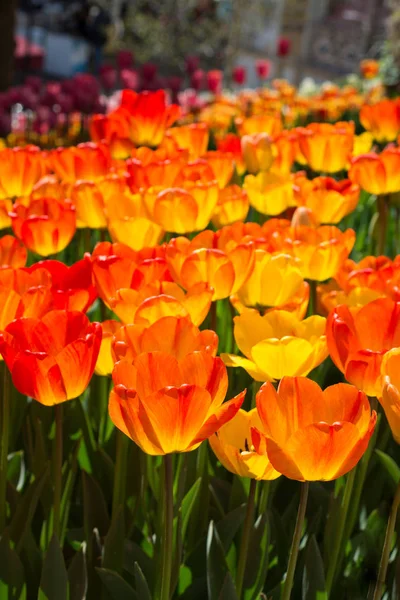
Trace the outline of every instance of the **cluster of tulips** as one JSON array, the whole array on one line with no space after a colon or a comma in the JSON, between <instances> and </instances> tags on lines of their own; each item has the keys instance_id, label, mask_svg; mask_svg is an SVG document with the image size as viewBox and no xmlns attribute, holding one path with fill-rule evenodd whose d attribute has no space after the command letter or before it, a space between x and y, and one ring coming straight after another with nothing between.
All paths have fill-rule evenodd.
<instances>
[{"instance_id":1,"label":"cluster of tulips","mask_svg":"<svg viewBox=\"0 0 400 600\"><path fill-rule=\"evenodd\" d=\"M400 444L400 274L399 237L400 151L400 100L382 99L379 87L362 96L354 89L331 86L319 97L303 103L289 83L278 81L273 90L243 91L235 97L215 97L198 111L183 113L177 105L167 104L164 92L123 92L120 106L106 115L95 115L90 121L91 142L46 151L30 145L0 150L0 351L3 361L0 455L0 560L11 569L0 568L0 579L13 598L39 598L169 600L173 597L223 599L292 598L389 598L397 562L394 542L400 475L390 431ZM369 520L370 502L363 503L379 460L379 486L393 502L387 525ZM367 555L353 540L359 529L376 531L374 551L378 553L371 580L365 577L356 554ZM371 216L368 239L357 245L364 213ZM299 486L288 480L301 482L297 519L291 508Z\"/></svg>"}]
</instances>

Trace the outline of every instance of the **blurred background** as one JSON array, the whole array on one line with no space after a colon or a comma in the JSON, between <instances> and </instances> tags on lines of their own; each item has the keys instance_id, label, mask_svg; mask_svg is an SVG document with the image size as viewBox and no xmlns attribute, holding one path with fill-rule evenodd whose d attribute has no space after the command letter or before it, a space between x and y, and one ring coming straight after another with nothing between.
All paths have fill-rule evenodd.
<instances>
[{"instance_id":1,"label":"blurred background","mask_svg":"<svg viewBox=\"0 0 400 600\"><path fill-rule=\"evenodd\" d=\"M285 78L298 86L303 80L320 83L326 80L337 80L359 71L360 61L365 58L380 59L380 76L384 84L397 90L400 78L400 0L73 0L3 0L0 6L0 136L10 129L14 108L33 111L47 123L58 112L68 114L75 110L87 114L105 111L104 95L111 96L116 89L127 88L136 90L166 88L175 100L179 91L189 88L216 92L221 87L237 90L244 87L254 87L275 78Z\"/></svg>"}]
</instances>

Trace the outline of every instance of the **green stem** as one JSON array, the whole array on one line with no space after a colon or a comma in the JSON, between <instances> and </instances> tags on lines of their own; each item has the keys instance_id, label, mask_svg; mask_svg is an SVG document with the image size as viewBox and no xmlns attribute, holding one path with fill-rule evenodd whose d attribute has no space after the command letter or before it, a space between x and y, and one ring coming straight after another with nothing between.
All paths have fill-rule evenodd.
<instances>
[{"instance_id":1,"label":"green stem","mask_svg":"<svg viewBox=\"0 0 400 600\"><path fill-rule=\"evenodd\" d=\"M164 532L162 542L162 576L160 600L170 600L170 592L172 571L173 555L173 478L172 455L164 455Z\"/></svg>"},{"instance_id":2,"label":"green stem","mask_svg":"<svg viewBox=\"0 0 400 600\"><path fill-rule=\"evenodd\" d=\"M214 331L215 332L217 332L217 301L213 301L211 304L210 311L210 329Z\"/></svg>"},{"instance_id":3,"label":"green stem","mask_svg":"<svg viewBox=\"0 0 400 600\"><path fill-rule=\"evenodd\" d=\"M243 528L236 578L236 589L239 600L242 596L242 592L245 572L248 556L248 551L250 540L252 527L254 519L255 497L257 482L255 479L251 479L246 512Z\"/></svg>"},{"instance_id":4,"label":"green stem","mask_svg":"<svg viewBox=\"0 0 400 600\"><path fill-rule=\"evenodd\" d=\"M356 471L354 467L353 469L348 475L344 491L337 525L334 531L334 537L331 548L331 552L326 580L326 590L329 598L335 576L336 568L338 561L342 544L344 530L353 489Z\"/></svg>"},{"instance_id":5,"label":"green stem","mask_svg":"<svg viewBox=\"0 0 400 600\"><path fill-rule=\"evenodd\" d=\"M9 437L10 411L10 374L8 369L3 361L3 394L1 412L1 426L0 449L0 536L2 536L6 525L7 515L7 500L6 496L7 490L7 476L8 454Z\"/></svg>"},{"instance_id":6,"label":"green stem","mask_svg":"<svg viewBox=\"0 0 400 600\"><path fill-rule=\"evenodd\" d=\"M309 316L316 315L318 314L317 307L317 282L314 280L309 280L310 297L309 300L309 308L308 312Z\"/></svg>"},{"instance_id":7,"label":"green stem","mask_svg":"<svg viewBox=\"0 0 400 600\"><path fill-rule=\"evenodd\" d=\"M387 230L388 218L388 200L385 195L381 195L377 197L377 204L379 216L378 223L378 237L377 252L378 256L383 255L385 252Z\"/></svg>"},{"instance_id":8,"label":"green stem","mask_svg":"<svg viewBox=\"0 0 400 600\"><path fill-rule=\"evenodd\" d=\"M399 483L396 490L388 521L385 538L381 559L377 581L373 598L373 600L381 600L386 577L389 559L396 522L398 509L400 504L400 483Z\"/></svg>"},{"instance_id":9,"label":"green stem","mask_svg":"<svg viewBox=\"0 0 400 600\"><path fill-rule=\"evenodd\" d=\"M307 481L301 484L300 499L296 522L292 543L290 551L288 567L286 577L284 582L281 600L290 600L293 584L299 549L302 533L308 497L309 485Z\"/></svg>"},{"instance_id":10,"label":"green stem","mask_svg":"<svg viewBox=\"0 0 400 600\"><path fill-rule=\"evenodd\" d=\"M259 505L258 510L258 514L264 514L266 511L268 507L269 501L270 500L272 483L271 481L265 481L263 482L262 491L260 497Z\"/></svg>"},{"instance_id":11,"label":"green stem","mask_svg":"<svg viewBox=\"0 0 400 600\"><path fill-rule=\"evenodd\" d=\"M60 512L62 488L62 473L63 451L63 408L62 404L57 404L55 407L55 425L54 448L54 471L53 475L54 479L53 516L53 533L60 539Z\"/></svg>"},{"instance_id":12,"label":"green stem","mask_svg":"<svg viewBox=\"0 0 400 600\"><path fill-rule=\"evenodd\" d=\"M116 430L116 459L114 473L113 498L112 509L112 517L114 518L121 506L124 507L126 491L126 473L129 444L129 438L120 431Z\"/></svg>"}]
</instances>

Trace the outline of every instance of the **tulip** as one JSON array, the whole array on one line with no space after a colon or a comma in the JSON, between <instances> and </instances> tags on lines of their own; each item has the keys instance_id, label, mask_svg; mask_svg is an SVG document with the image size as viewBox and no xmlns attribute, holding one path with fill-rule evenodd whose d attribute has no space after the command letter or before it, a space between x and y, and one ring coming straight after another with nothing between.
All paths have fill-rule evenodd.
<instances>
[{"instance_id":1,"label":"tulip","mask_svg":"<svg viewBox=\"0 0 400 600\"><path fill-rule=\"evenodd\" d=\"M285 57L286 56L290 53L291 45L291 40L285 37L279 37L277 45L277 56L281 57Z\"/></svg>"},{"instance_id":2,"label":"tulip","mask_svg":"<svg viewBox=\"0 0 400 600\"><path fill-rule=\"evenodd\" d=\"M74 147L58 148L50 153L50 164L59 179L64 182L74 183L78 180L83 180L94 181L107 175L111 165L111 159L109 149L105 145L90 143L84 143Z\"/></svg>"},{"instance_id":3,"label":"tulip","mask_svg":"<svg viewBox=\"0 0 400 600\"><path fill-rule=\"evenodd\" d=\"M206 124L199 122L172 128L166 132L166 137L174 140L177 144L179 148L188 151L190 160L194 160L204 155L207 150L209 139L209 130Z\"/></svg>"},{"instance_id":4,"label":"tulip","mask_svg":"<svg viewBox=\"0 0 400 600\"><path fill-rule=\"evenodd\" d=\"M273 467L288 478L303 481L330 481L347 473L356 465L366 450L375 427L377 416L375 411L371 411L367 396L351 385L343 384L332 385L323 391L315 382L301 377L286 377L280 382L277 392L269 382L262 386L256 397L257 408L264 432L253 429L252 441L257 452L261 452L264 448Z\"/></svg>"},{"instance_id":5,"label":"tulip","mask_svg":"<svg viewBox=\"0 0 400 600\"><path fill-rule=\"evenodd\" d=\"M185 289L189 289L193 286L200 283L208 283L213 289L213 300L225 298L234 293L241 287L249 276L254 266L254 245L252 241L240 243L229 242L225 245L218 240L218 235L208 231L198 235L191 242L185 238L179 237L172 240L167 247L166 255L168 264L173 276Z\"/></svg>"},{"instance_id":6,"label":"tulip","mask_svg":"<svg viewBox=\"0 0 400 600\"><path fill-rule=\"evenodd\" d=\"M210 166L214 174L214 178L218 183L220 189L225 188L231 180L234 172L235 164L233 155L227 152L215 151L207 151L203 157Z\"/></svg>"},{"instance_id":7,"label":"tulip","mask_svg":"<svg viewBox=\"0 0 400 600\"><path fill-rule=\"evenodd\" d=\"M96 289L92 283L92 264L89 256L86 255L84 258L69 266L59 261L53 260L46 260L38 262L25 270L29 273L34 273L39 270L41 271L45 270L51 277L51 291L53 299L52 306L55 309L61 309L85 312L90 308L97 297Z\"/></svg>"},{"instance_id":8,"label":"tulip","mask_svg":"<svg viewBox=\"0 0 400 600\"><path fill-rule=\"evenodd\" d=\"M107 220L105 214L105 210L103 197L95 183L90 181L79 181L73 185L71 192L71 199L76 209L77 228L105 229L107 225Z\"/></svg>"},{"instance_id":9,"label":"tulip","mask_svg":"<svg viewBox=\"0 0 400 600\"><path fill-rule=\"evenodd\" d=\"M172 153L160 148L156 152L144 147L140 147L131 158L127 160L125 164L127 173L129 174L128 182L133 192L139 191L141 188L145 188L161 186L166 187L173 187L180 172L186 163L185 156L187 152L177 149Z\"/></svg>"},{"instance_id":10,"label":"tulip","mask_svg":"<svg viewBox=\"0 0 400 600\"><path fill-rule=\"evenodd\" d=\"M321 281L334 277L343 263L349 255L355 242L355 232L350 229L343 232L333 226L323 226L316 228L303 225L295 227L287 227L279 231L272 232L270 239L272 250L289 254L299 259L300 270L304 278Z\"/></svg>"},{"instance_id":11,"label":"tulip","mask_svg":"<svg viewBox=\"0 0 400 600\"><path fill-rule=\"evenodd\" d=\"M388 147L379 154L373 152L355 157L351 161L351 166L349 172L349 178L363 189L372 194L381 195L389 194L400 191L400 148Z\"/></svg>"},{"instance_id":12,"label":"tulip","mask_svg":"<svg viewBox=\"0 0 400 600\"><path fill-rule=\"evenodd\" d=\"M237 185L231 185L227 187L219 190L218 198L218 202L213 215L212 220L213 225L217 228L237 222L238 221L245 221L249 208L249 202L247 192Z\"/></svg>"},{"instance_id":13,"label":"tulip","mask_svg":"<svg viewBox=\"0 0 400 600\"><path fill-rule=\"evenodd\" d=\"M34 186L45 173L46 167L42 152L35 146L29 145L22 148L7 148L0 151L0 199L12 198L26 196L30 194Z\"/></svg>"},{"instance_id":14,"label":"tulip","mask_svg":"<svg viewBox=\"0 0 400 600\"><path fill-rule=\"evenodd\" d=\"M235 126L240 136L263 133L267 134L272 138L281 133L283 126L280 114L276 112L268 113L245 118L239 117L235 118Z\"/></svg>"},{"instance_id":15,"label":"tulip","mask_svg":"<svg viewBox=\"0 0 400 600\"><path fill-rule=\"evenodd\" d=\"M262 80L268 79L271 69L271 62L267 59L259 59L255 61L255 66L258 78Z\"/></svg>"},{"instance_id":16,"label":"tulip","mask_svg":"<svg viewBox=\"0 0 400 600\"><path fill-rule=\"evenodd\" d=\"M363 79L373 79L378 75L379 71L379 63L377 60L369 59L363 59L360 64L360 69Z\"/></svg>"},{"instance_id":17,"label":"tulip","mask_svg":"<svg viewBox=\"0 0 400 600\"><path fill-rule=\"evenodd\" d=\"M245 311L239 316L234 318L234 335L237 344L244 357L228 354L221 355L225 363L229 367L242 367L257 381L275 380L287 376L293 376L306 375L317 366L328 356L328 352L325 334L326 319L319 316L312 316L302 321L292 313L281 310L268 311L263 317L255 311Z\"/></svg>"},{"instance_id":18,"label":"tulip","mask_svg":"<svg viewBox=\"0 0 400 600\"><path fill-rule=\"evenodd\" d=\"M242 66L237 66L233 69L232 76L233 82L240 86L244 85L246 81L247 77L247 72L246 67Z\"/></svg>"},{"instance_id":19,"label":"tulip","mask_svg":"<svg viewBox=\"0 0 400 600\"><path fill-rule=\"evenodd\" d=\"M27 248L18 240L10 235L6 235L0 238L0 268L5 267L12 267L15 269L24 267L27 260Z\"/></svg>"},{"instance_id":20,"label":"tulip","mask_svg":"<svg viewBox=\"0 0 400 600\"><path fill-rule=\"evenodd\" d=\"M268 135L264 133L257 134L244 135L241 139L241 143L242 153L247 171L252 174L256 174L260 171L268 171L273 161L273 158L270 139Z\"/></svg>"},{"instance_id":21,"label":"tulip","mask_svg":"<svg viewBox=\"0 0 400 600\"><path fill-rule=\"evenodd\" d=\"M312 123L305 128L300 130L299 145L300 150L311 169L316 172L335 173L345 169L353 148L354 140L354 124L351 122L338 122L334 124L324 123Z\"/></svg>"},{"instance_id":22,"label":"tulip","mask_svg":"<svg viewBox=\"0 0 400 600\"><path fill-rule=\"evenodd\" d=\"M75 208L69 200L43 197L39 199L32 199L27 207L22 202L16 202L10 215L12 222L12 228L17 238L23 241L27 248L42 256L48 256L62 251L72 239L76 230L76 219Z\"/></svg>"},{"instance_id":23,"label":"tulip","mask_svg":"<svg viewBox=\"0 0 400 600\"><path fill-rule=\"evenodd\" d=\"M302 159L302 155L300 155L299 144L299 134L293 129L289 130L284 130L277 136L273 139L272 144L273 164L272 162L271 170L275 173L282 176L287 176L291 173L292 167L295 161L299 162L299 154L300 156L300 163Z\"/></svg>"},{"instance_id":24,"label":"tulip","mask_svg":"<svg viewBox=\"0 0 400 600\"><path fill-rule=\"evenodd\" d=\"M272 466L268 459L266 453L260 454L256 453L252 442L251 431L254 427L258 430L262 430L262 425L256 408L248 412L240 409L235 416L218 430L214 435L209 438L210 445L217 458L227 470L241 477L245 477L260 480L273 480L281 475Z\"/></svg>"},{"instance_id":25,"label":"tulip","mask_svg":"<svg viewBox=\"0 0 400 600\"><path fill-rule=\"evenodd\" d=\"M377 142L382 143L391 142L395 140L400 132L400 99L385 99L375 104L365 104L361 107L360 114L360 121L364 128L371 133Z\"/></svg>"},{"instance_id":26,"label":"tulip","mask_svg":"<svg viewBox=\"0 0 400 600\"><path fill-rule=\"evenodd\" d=\"M2 199L4 200L0 200L0 230L6 229L10 227L11 223L11 218L10 220L9 214L12 210L12 203L11 199Z\"/></svg>"},{"instance_id":27,"label":"tulip","mask_svg":"<svg viewBox=\"0 0 400 600\"><path fill-rule=\"evenodd\" d=\"M400 304L386 298L379 298L360 308L350 308L345 305L338 306L330 313L327 323L327 339L329 352L333 361L348 381L356 386L370 396L380 397L382 389L380 376L382 360L387 351L400 345Z\"/></svg>"},{"instance_id":28,"label":"tulip","mask_svg":"<svg viewBox=\"0 0 400 600\"><path fill-rule=\"evenodd\" d=\"M100 349L95 368L95 373L100 376L108 376L112 374L115 362L115 356L112 351L112 344L114 339L114 335L118 332L121 327L121 323L115 320L108 320L101 323L102 335Z\"/></svg>"},{"instance_id":29,"label":"tulip","mask_svg":"<svg viewBox=\"0 0 400 600\"><path fill-rule=\"evenodd\" d=\"M280 176L273 173L265 172L261 171L258 175L246 175L243 186L248 194L250 205L262 214L275 216L280 214L288 208L295 205L294 196L294 176Z\"/></svg>"},{"instance_id":30,"label":"tulip","mask_svg":"<svg viewBox=\"0 0 400 600\"><path fill-rule=\"evenodd\" d=\"M133 360L140 354L144 352L163 352L174 357L178 360L193 352L204 352L216 356L218 345L218 336L214 331L208 330L201 331L194 325L189 317L181 316L164 316L149 325L136 323L121 326L114 334L112 346L116 360Z\"/></svg>"},{"instance_id":31,"label":"tulip","mask_svg":"<svg viewBox=\"0 0 400 600\"><path fill-rule=\"evenodd\" d=\"M383 408L394 438L398 444L400 441L400 354L400 348L394 348L386 353L383 358L381 367L382 391L378 398Z\"/></svg>"},{"instance_id":32,"label":"tulip","mask_svg":"<svg viewBox=\"0 0 400 600\"><path fill-rule=\"evenodd\" d=\"M357 206L359 200L360 190L359 186L348 179L337 181L330 177L317 177L311 180L298 177L296 180L294 199L298 206L304 206L310 209L319 223L338 223L347 215L354 211Z\"/></svg>"},{"instance_id":33,"label":"tulip","mask_svg":"<svg viewBox=\"0 0 400 600\"><path fill-rule=\"evenodd\" d=\"M35 399L48 407L77 397L83 393L90 382L95 366L101 343L101 326L97 323L91 323L83 313L65 310L48 312L42 319L28 318L19 318L9 324L0 336L0 351L11 373L13 383L19 392Z\"/></svg>"},{"instance_id":34,"label":"tulip","mask_svg":"<svg viewBox=\"0 0 400 600\"><path fill-rule=\"evenodd\" d=\"M160 455L194 450L237 413L244 399L244 392L224 404L228 381L226 370L221 360L203 352L194 352L185 356L180 360L163 352L142 353L134 361L122 360L115 365L113 373L114 388L110 393L109 408L110 417L115 426L128 436L147 454Z\"/></svg>"},{"instance_id":35,"label":"tulip","mask_svg":"<svg viewBox=\"0 0 400 600\"><path fill-rule=\"evenodd\" d=\"M52 282L49 272L44 269L38 269L33 273L29 273L25 269L3 268L0 271L0 331L4 330L10 322L21 317L41 318L47 312L51 309L53 299L51 289Z\"/></svg>"},{"instance_id":36,"label":"tulip","mask_svg":"<svg viewBox=\"0 0 400 600\"><path fill-rule=\"evenodd\" d=\"M223 74L222 71L214 69L206 73L207 84L208 90L212 93L216 95L220 94L222 91Z\"/></svg>"}]
</instances>

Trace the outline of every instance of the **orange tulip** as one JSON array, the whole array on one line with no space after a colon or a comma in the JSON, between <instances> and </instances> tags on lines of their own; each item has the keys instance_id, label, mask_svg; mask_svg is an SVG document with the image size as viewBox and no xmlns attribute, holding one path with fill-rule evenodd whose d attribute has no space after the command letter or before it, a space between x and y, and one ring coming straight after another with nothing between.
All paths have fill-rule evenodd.
<instances>
[{"instance_id":1,"label":"orange tulip","mask_svg":"<svg viewBox=\"0 0 400 600\"><path fill-rule=\"evenodd\" d=\"M177 144L179 148L188 151L190 160L194 160L203 156L207 150L209 138L209 133L208 126L204 123L199 122L172 128L166 132L166 137L174 140Z\"/></svg>"},{"instance_id":2,"label":"orange tulip","mask_svg":"<svg viewBox=\"0 0 400 600\"><path fill-rule=\"evenodd\" d=\"M373 79L378 75L379 71L379 63L377 60L369 59L363 59L360 64L360 69L363 79Z\"/></svg>"},{"instance_id":3,"label":"orange tulip","mask_svg":"<svg viewBox=\"0 0 400 600\"><path fill-rule=\"evenodd\" d=\"M383 408L394 438L400 444L400 348L396 348L387 352L383 358L381 367L382 385L382 391L379 400Z\"/></svg>"},{"instance_id":4,"label":"orange tulip","mask_svg":"<svg viewBox=\"0 0 400 600\"><path fill-rule=\"evenodd\" d=\"M0 267L6 267L21 268L25 266L27 259L27 248L18 240L9 234L0 238Z\"/></svg>"},{"instance_id":5,"label":"orange tulip","mask_svg":"<svg viewBox=\"0 0 400 600\"><path fill-rule=\"evenodd\" d=\"M310 209L315 216L319 223L338 223L355 209L358 203L360 192L359 186L348 179L337 181L330 177L317 177L311 180L298 177L296 180L294 199L298 206L304 206Z\"/></svg>"},{"instance_id":6,"label":"orange tulip","mask_svg":"<svg viewBox=\"0 0 400 600\"><path fill-rule=\"evenodd\" d=\"M366 130L372 133L376 141L382 143L394 141L400 132L400 99L391 100L385 99L375 104L364 104L360 111L360 119L361 123Z\"/></svg>"},{"instance_id":7,"label":"orange tulip","mask_svg":"<svg viewBox=\"0 0 400 600\"><path fill-rule=\"evenodd\" d=\"M218 198L218 202L213 215L212 220L213 225L217 228L237 222L238 221L245 221L249 208L249 202L247 192L237 185L231 185L227 187L219 190Z\"/></svg>"},{"instance_id":8,"label":"orange tulip","mask_svg":"<svg viewBox=\"0 0 400 600\"><path fill-rule=\"evenodd\" d=\"M254 266L254 242L233 243L224 245L219 239L219 235L209 231L204 231L190 241L186 238L179 237L172 240L167 247L166 255L168 264L175 280L187 289L201 282L209 284L214 289L213 300L225 298L234 293L241 287L249 276Z\"/></svg>"},{"instance_id":9,"label":"orange tulip","mask_svg":"<svg viewBox=\"0 0 400 600\"><path fill-rule=\"evenodd\" d=\"M76 209L77 228L82 228L103 229L107 227L107 222L103 197L95 183L90 181L79 181L73 185L71 192L71 199Z\"/></svg>"},{"instance_id":10,"label":"orange tulip","mask_svg":"<svg viewBox=\"0 0 400 600\"><path fill-rule=\"evenodd\" d=\"M51 291L53 299L52 308L78 311L85 312L90 308L97 297L97 293L95 288L92 283L92 264L89 256L85 254L85 257L70 266L55 260L46 260L37 262L25 270L29 273L45 270L51 277Z\"/></svg>"},{"instance_id":11,"label":"orange tulip","mask_svg":"<svg viewBox=\"0 0 400 600\"><path fill-rule=\"evenodd\" d=\"M53 300L51 288L52 284L50 273L44 269L38 269L33 273L29 273L24 269L2 268L0 272L0 331L4 330L10 322L21 317L27 317L40 318L51 309Z\"/></svg>"},{"instance_id":12,"label":"orange tulip","mask_svg":"<svg viewBox=\"0 0 400 600\"><path fill-rule=\"evenodd\" d=\"M272 140L272 153L274 159L270 170L280 176L287 176L290 174L293 165L300 155L300 162L302 158L299 148L299 135L295 129L284 130Z\"/></svg>"},{"instance_id":13,"label":"orange tulip","mask_svg":"<svg viewBox=\"0 0 400 600\"><path fill-rule=\"evenodd\" d=\"M102 335L100 349L95 368L95 373L100 376L107 376L111 375L116 361L115 356L112 351L112 344L114 339L114 335L118 332L121 327L121 323L114 320L108 320L101 323Z\"/></svg>"},{"instance_id":14,"label":"orange tulip","mask_svg":"<svg viewBox=\"0 0 400 600\"><path fill-rule=\"evenodd\" d=\"M288 478L303 481L329 481L337 478L352 470L364 453L374 430L377 416L375 411L371 411L367 396L352 386L345 384L336 384L323 391L315 382L301 377L286 377L280 382L277 392L271 383L267 383L262 386L256 397L257 409L265 434L256 429L252 430L252 438L255 449L258 453L266 452L273 467Z\"/></svg>"},{"instance_id":15,"label":"orange tulip","mask_svg":"<svg viewBox=\"0 0 400 600\"><path fill-rule=\"evenodd\" d=\"M295 176L287 176L283 177L271 172L261 172L256 175L246 175L243 186L247 193L249 198L250 205L262 214L274 216L280 214L289 207L295 205L294 196L294 188Z\"/></svg>"},{"instance_id":16,"label":"orange tulip","mask_svg":"<svg viewBox=\"0 0 400 600\"><path fill-rule=\"evenodd\" d=\"M213 171L214 177L221 189L225 188L231 180L233 175L235 166L233 154L227 152L215 151L209 151L204 154L203 158L207 161Z\"/></svg>"},{"instance_id":17,"label":"orange tulip","mask_svg":"<svg viewBox=\"0 0 400 600\"><path fill-rule=\"evenodd\" d=\"M92 137L95 141L104 140L109 141L116 137L127 138L137 146L145 146L156 147L161 143L166 131L180 116L180 106L173 104L167 107L165 91L161 90L154 92L145 91L138 93L125 89L122 93L120 107L108 115L100 117L94 117L91 122L90 132Z\"/></svg>"},{"instance_id":18,"label":"orange tulip","mask_svg":"<svg viewBox=\"0 0 400 600\"><path fill-rule=\"evenodd\" d=\"M217 206L219 189L215 180L207 183L187 183L183 186L179 188L168 188L160 192L150 190L144 197L145 204L152 220L156 223L165 231L180 234L203 230L207 226Z\"/></svg>"},{"instance_id":19,"label":"orange tulip","mask_svg":"<svg viewBox=\"0 0 400 600\"><path fill-rule=\"evenodd\" d=\"M241 139L242 152L247 171L252 174L256 174L260 171L268 171L273 161L273 157L270 137L265 133L259 133L253 134L244 135Z\"/></svg>"},{"instance_id":20,"label":"orange tulip","mask_svg":"<svg viewBox=\"0 0 400 600\"><path fill-rule=\"evenodd\" d=\"M13 230L16 236L23 241L26 246L31 250L42 256L48 256L59 252L67 246L74 236L76 229L76 219L75 208L69 200L59 200L55 198L32 199L27 207L21 202L15 203L11 217Z\"/></svg>"},{"instance_id":21,"label":"orange tulip","mask_svg":"<svg viewBox=\"0 0 400 600\"><path fill-rule=\"evenodd\" d=\"M218 336L214 331L208 330L201 331L194 325L189 317L181 316L164 316L149 325L145 324L130 324L122 326L114 334L112 345L114 354L117 361L122 359L133 360L140 354L144 352L163 352L172 356L179 360L193 352L206 352L215 357L218 346Z\"/></svg>"},{"instance_id":22,"label":"orange tulip","mask_svg":"<svg viewBox=\"0 0 400 600\"><path fill-rule=\"evenodd\" d=\"M48 312L41 320L32 318L23 318L13 321L0 336L0 351L11 373L14 386L24 395L31 397L48 406L54 405L77 397L83 393L90 382L95 366L101 343L101 327L99 323L90 323L85 314L78 312L61 310Z\"/></svg>"},{"instance_id":23,"label":"orange tulip","mask_svg":"<svg viewBox=\"0 0 400 600\"><path fill-rule=\"evenodd\" d=\"M388 147L379 154L373 152L358 156L352 159L349 174L351 180L369 193L380 195L388 194L400 191L400 148Z\"/></svg>"},{"instance_id":24,"label":"orange tulip","mask_svg":"<svg viewBox=\"0 0 400 600\"><path fill-rule=\"evenodd\" d=\"M93 115L90 120L89 125L89 131L91 139L96 143L107 143L109 147L112 158L118 160L123 160L129 157L134 149L134 144L130 137L129 118L125 110L116 110L106 115Z\"/></svg>"},{"instance_id":25,"label":"orange tulip","mask_svg":"<svg viewBox=\"0 0 400 600\"><path fill-rule=\"evenodd\" d=\"M351 122L338 122L334 124L322 123L312 123L299 131L299 147L301 152L312 170L318 172L334 173L345 169L353 148L354 140L354 124Z\"/></svg>"},{"instance_id":26,"label":"orange tulip","mask_svg":"<svg viewBox=\"0 0 400 600\"><path fill-rule=\"evenodd\" d=\"M140 147L136 151L134 156L126 161L126 169L129 175L129 183L132 191L137 191L142 188L157 187L157 186L170 187L174 185L181 170L186 163L186 151L178 151L176 155L170 156L163 150L160 149L153 151L145 147Z\"/></svg>"},{"instance_id":27,"label":"orange tulip","mask_svg":"<svg viewBox=\"0 0 400 600\"><path fill-rule=\"evenodd\" d=\"M9 214L12 209L12 203L11 199L2 199L4 200L0 200L0 230L6 229L7 228L11 226L11 220L9 216Z\"/></svg>"},{"instance_id":28,"label":"orange tulip","mask_svg":"<svg viewBox=\"0 0 400 600\"><path fill-rule=\"evenodd\" d=\"M230 133L221 139L217 139L217 149L222 152L228 152L232 154L234 158L236 169L239 175L243 175L246 169L243 158L241 146L241 141L240 137Z\"/></svg>"},{"instance_id":29,"label":"orange tulip","mask_svg":"<svg viewBox=\"0 0 400 600\"><path fill-rule=\"evenodd\" d=\"M34 186L45 173L46 169L42 153L40 149L31 145L21 148L17 147L13 148L8 148L0 150L0 199L20 197L27 196L31 193Z\"/></svg>"},{"instance_id":30,"label":"orange tulip","mask_svg":"<svg viewBox=\"0 0 400 600\"><path fill-rule=\"evenodd\" d=\"M286 253L300 259L299 268L304 278L321 281L334 277L352 250L355 240L355 232L349 229L344 232L333 226L322 226L317 228L302 225L295 227L287 227L283 229L271 232L270 243L273 251Z\"/></svg>"},{"instance_id":31,"label":"orange tulip","mask_svg":"<svg viewBox=\"0 0 400 600\"><path fill-rule=\"evenodd\" d=\"M380 397L381 391L380 371L383 357L388 350L400 346L400 304L386 298L379 298L360 308L350 308L345 305L338 306L329 315L327 325L327 338L329 352L334 363L344 374L347 380L370 396Z\"/></svg>"},{"instance_id":32,"label":"orange tulip","mask_svg":"<svg viewBox=\"0 0 400 600\"><path fill-rule=\"evenodd\" d=\"M50 158L51 167L62 182L74 183L78 180L83 180L94 181L107 175L111 165L111 159L108 147L104 145L90 142L64 148L60 147L52 151Z\"/></svg>"},{"instance_id":33,"label":"orange tulip","mask_svg":"<svg viewBox=\"0 0 400 600\"><path fill-rule=\"evenodd\" d=\"M115 365L113 373L114 388L110 393L109 410L110 416L115 426L133 440L145 452L152 455L160 455L194 450L237 413L244 399L245 391L224 404L228 381L226 370L221 360L203 352L193 352L179 360L163 352L142 353L132 361L122 360Z\"/></svg>"},{"instance_id":34,"label":"orange tulip","mask_svg":"<svg viewBox=\"0 0 400 600\"><path fill-rule=\"evenodd\" d=\"M282 120L280 114L276 112L268 114L257 115L245 118L239 117L235 118L235 125L238 132L241 137L248 134L254 134L265 133L272 137L274 137L282 131L283 127Z\"/></svg>"},{"instance_id":35,"label":"orange tulip","mask_svg":"<svg viewBox=\"0 0 400 600\"><path fill-rule=\"evenodd\" d=\"M272 466L266 453L260 454L256 453L252 441L251 431L253 427L258 430L262 430L262 425L256 408L248 412L240 409L233 418L224 425L213 435L209 439L210 446L220 462L226 469L233 473L242 477L246 477L258 480L273 480L281 475Z\"/></svg>"}]
</instances>

